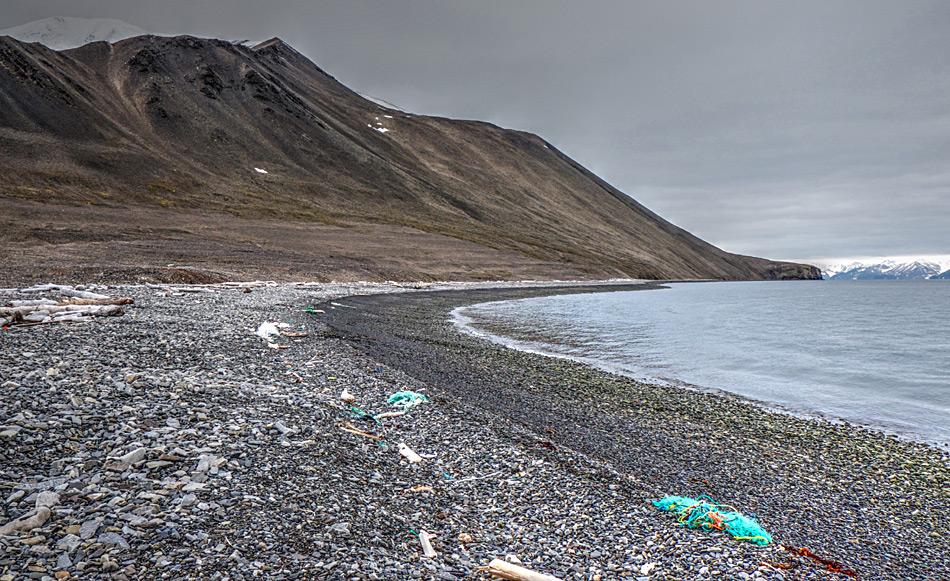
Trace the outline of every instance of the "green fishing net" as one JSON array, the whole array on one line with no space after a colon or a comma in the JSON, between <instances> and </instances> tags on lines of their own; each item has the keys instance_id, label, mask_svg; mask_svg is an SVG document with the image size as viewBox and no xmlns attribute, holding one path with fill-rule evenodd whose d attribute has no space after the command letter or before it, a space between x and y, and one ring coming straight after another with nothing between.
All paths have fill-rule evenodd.
<instances>
[{"instance_id":1,"label":"green fishing net","mask_svg":"<svg viewBox=\"0 0 950 581\"><path fill-rule=\"evenodd\" d=\"M726 505L721 505L708 496L702 495L697 499L679 496L667 496L652 503L658 509L678 514L680 523L690 528L697 528L705 530L719 530L727 533L737 540L743 540L764 546L772 542L772 536L762 528L755 519L746 516Z\"/></svg>"},{"instance_id":2,"label":"green fishing net","mask_svg":"<svg viewBox=\"0 0 950 581\"><path fill-rule=\"evenodd\" d=\"M389 396L387 401L392 406L398 408L403 411L408 411L414 407L422 403L428 402L428 398L423 394L411 391L398 391Z\"/></svg>"}]
</instances>

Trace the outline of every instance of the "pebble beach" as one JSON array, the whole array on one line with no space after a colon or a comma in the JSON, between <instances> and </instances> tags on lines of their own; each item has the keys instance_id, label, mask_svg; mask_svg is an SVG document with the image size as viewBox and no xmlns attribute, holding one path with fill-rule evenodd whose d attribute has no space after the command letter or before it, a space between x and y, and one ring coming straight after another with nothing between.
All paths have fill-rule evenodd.
<instances>
[{"instance_id":1,"label":"pebble beach","mask_svg":"<svg viewBox=\"0 0 950 581\"><path fill-rule=\"evenodd\" d=\"M946 452L846 424L778 414L736 397L644 384L567 361L509 350L456 330L448 314L463 304L564 292L596 292L605 286L458 284L274 284L239 287L125 286L93 289L134 299L123 314L86 321L11 327L0 334L0 527L43 512L45 521L0 535L0 579L179 578L488 579L482 568L497 558L561 579L950 579L950 474ZM686 529L650 503L661 496L705 494L754 514L776 540L764 548L723 534ZM395 410L386 399L405 389L429 398L402 415L372 418ZM265 321L280 324L280 335L264 338L255 333ZM430 537L435 556L424 556L422 537ZM409 461L401 448L414 450L419 461ZM2 301L20 296L8 288Z\"/></svg>"}]
</instances>

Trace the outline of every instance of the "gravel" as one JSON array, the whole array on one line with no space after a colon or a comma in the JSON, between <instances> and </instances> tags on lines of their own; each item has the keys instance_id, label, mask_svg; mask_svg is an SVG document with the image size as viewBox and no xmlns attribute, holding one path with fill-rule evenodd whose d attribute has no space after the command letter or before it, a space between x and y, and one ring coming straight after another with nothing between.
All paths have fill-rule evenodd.
<instances>
[{"instance_id":1,"label":"gravel","mask_svg":"<svg viewBox=\"0 0 950 581\"><path fill-rule=\"evenodd\" d=\"M686 530L647 503L658 494L709 491L757 513L779 541L805 545L872 578L947 578L947 463L938 451L849 427L776 415L735 399L647 386L564 362L501 349L455 332L446 321L447 308L470 301L539 291L523 290L408 293L387 300L340 297L407 290L405 285L327 285L266 285L252 288L205 287L208 292L184 292L155 287L129 286L104 291L135 298L123 317L12 329L0 335L0 526L48 507L53 513L41 526L0 537L0 578L222 578L459 579L477 576L476 569L497 556L564 579L801 578L833 574L774 545L763 549L716 534ZM338 397L344 387L356 397L355 405L372 413L390 411L385 398L400 388L424 392L431 400L380 425L354 414ZM253 332L265 321L288 323L287 333L270 346ZM436 558L424 558L417 534L424 529L433 539ZM412 465L396 450L403 443L424 458ZM478 287L474 285L415 285L421 289ZM814 531L798 524L814 518ZM326 313L303 313L309 304Z\"/></svg>"},{"instance_id":2,"label":"gravel","mask_svg":"<svg viewBox=\"0 0 950 581\"><path fill-rule=\"evenodd\" d=\"M950 473L946 451L846 424L774 413L739 397L645 384L565 360L515 351L457 331L448 320L453 307L480 302L568 292L601 291L576 287L566 289L488 289L353 298L338 302L352 308L329 311L324 318L338 335L367 356L437 388L439 395L504 433L520 431L548 440L540 445L565 458L579 454L615 472L626 485L621 506L602 507L579 500L573 509L578 518L610 521L583 525L584 532L601 539L627 538L639 546L650 533L677 536L659 543L667 549L647 560L657 565L651 574L680 578L722 574L731 578L757 574L761 562L790 567L787 576L810 576L826 569L807 559L793 559L782 547L807 548L820 557L835 561L869 579L950 579L950 526L943 515L950 514ZM668 494L695 496L704 492L758 516L777 544L764 550L749 544L729 541L717 535L671 528L670 519L649 508L648 501ZM594 544L586 556L593 561L596 551L614 562L629 564L634 556L613 553ZM547 506L551 492L529 501ZM553 474L548 488L565 486ZM550 570L565 571L556 560L549 563ZM631 288L654 292L654 284Z\"/></svg>"}]
</instances>

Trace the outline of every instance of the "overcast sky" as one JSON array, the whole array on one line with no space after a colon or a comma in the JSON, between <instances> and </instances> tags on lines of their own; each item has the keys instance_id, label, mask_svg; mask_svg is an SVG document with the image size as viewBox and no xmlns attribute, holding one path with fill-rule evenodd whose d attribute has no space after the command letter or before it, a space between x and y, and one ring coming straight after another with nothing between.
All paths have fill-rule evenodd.
<instances>
[{"instance_id":1,"label":"overcast sky","mask_svg":"<svg viewBox=\"0 0 950 581\"><path fill-rule=\"evenodd\" d=\"M311 0L158 1L0 0L0 29L54 15L117 18L159 34L183 33L232 39L283 38L351 88L387 100L413 112L482 119L539 134L667 219L730 251L787 259L817 259L891 255L950 255L950 1L796 0L610 2L537 0L326 2Z\"/></svg>"}]
</instances>

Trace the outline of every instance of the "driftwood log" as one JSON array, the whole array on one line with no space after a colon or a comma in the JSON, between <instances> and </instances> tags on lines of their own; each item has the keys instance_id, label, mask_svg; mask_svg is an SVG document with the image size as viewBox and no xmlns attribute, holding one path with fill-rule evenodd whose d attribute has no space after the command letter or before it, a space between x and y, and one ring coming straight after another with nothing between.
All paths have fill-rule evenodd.
<instances>
[{"instance_id":1,"label":"driftwood log","mask_svg":"<svg viewBox=\"0 0 950 581\"><path fill-rule=\"evenodd\" d=\"M0 527L0 536L10 535L14 532L21 531L30 531L44 525L51 515L51 509L45 506L40 506L33 513L10 522Z\"/></svg>"},{"instance_id":2,"label":"driftwood log","mask_svg":"<svg viewBox=\"0 0 950 581\"><path fill-rule=\"evenodd\" d=\"M488 566L482 568L481 570L497 578L505 579L513 581L561 581L559 578L530 570L521 566L510 563L500 559L493 559Z\"/></svg>"},{"instance_id":3,"label":"driftwood log","mask_svg":"<svg viewBox=\"0 0 950 581\"><path fill-rule=\"evenodd\" d=\"M55 305L43 305L16 307L0 307L0 316L8 317L13 316L18 313L25 317L32 313L45 313L51 316L61 313L65 313L80 314L92 316L112 316L121 315L123 312L120 306L116 305L86 305L59 304Z\"/></svg>"},{"instance_id":4,"label":"driftwood log","mask_svg":"<svg viewBox=\"0 0 950 581\"><path fill-rule=\"evenodd\" d=\"M42 491L36 498L34 511L10 522L0 527L0 536L6 536L18 531L30 531L44 525L50 517L52 513L51 509L59 503L60 498L57 493L50 491Z\"/></svg>"},{"instance_id":5,"label":"driftwood log","mask_svg":"<svg viewBox=\"0 0 950 581\"><path fill-rule=\"evenodd\" d=\"M106 295L86 291L78 290L66 285L46 284L23 289L19 292L26 293L42 293L57 294L68 297L90 299L106 299L111 298Z\"/></svg>"},{"instance_id":6,"label":"driftwood log","mask_svg":"<svg viewBox=\"0 0 950 581\"><path fill-rule=\"evenodd\" d=\"M73 305L125 305L134 304L134 300L130 297L108 297L104 299L76 298L71 298L61 301L60 304Z\"/></svg>"},{"instance_id":7,"label":"driftwood log","mask_svg":"<svg viewBox=\"0 0 950 581\"><path fill-rule=\"evenodd\" d=\"M22 325L26 326L73 321L87 321L93 317L118 316L124 314L121 306L135 303L131 297L113 297L75 289L65 285L45 284L19 290L20 294L44 293L66 297L59 301L43 298L10 300L6 306L0 306L0 326Z\"/></svg>"}]
</instances>

